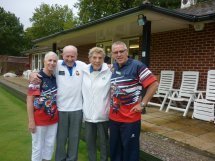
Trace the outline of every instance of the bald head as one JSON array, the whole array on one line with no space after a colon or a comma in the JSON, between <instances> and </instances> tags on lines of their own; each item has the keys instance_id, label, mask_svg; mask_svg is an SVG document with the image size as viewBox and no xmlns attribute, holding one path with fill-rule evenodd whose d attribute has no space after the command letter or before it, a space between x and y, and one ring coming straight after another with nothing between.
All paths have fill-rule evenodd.
<instances>
[{"instance_id":1,"label":"bald head","mask_svg":"<svg viewBox=\"0 0 215 161\"><path fill-rule=\"evenodd\" d=\"M67 53L70 52L68 53L72 52L77 55L78 54L77 49L76 47L72 45L67 45L69 46L65 46L63 49L63 54L66 53Z\"/></svg>"},{"instance_id":2,"label":"bald head","mask_svg":"<svg viewBox=\"0 0 215 161\"><path fill-rule=\"evenodd\" d=\"M72 45L68 45L69 46L65 46L63 49L63 51L62 56L64 61L67 66L71 67L75 64L74 63L77 59L77 54L78 56L77 49L76 47Z\"/></svg>"}]
</instances>

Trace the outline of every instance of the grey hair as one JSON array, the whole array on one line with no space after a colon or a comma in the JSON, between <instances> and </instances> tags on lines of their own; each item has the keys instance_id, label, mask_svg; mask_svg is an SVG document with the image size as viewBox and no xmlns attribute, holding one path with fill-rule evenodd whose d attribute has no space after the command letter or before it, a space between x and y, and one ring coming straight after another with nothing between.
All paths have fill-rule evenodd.
<instances>
[{"instance_id":1,"label":"grey hair","mask_svg":"<svg viewBox=\"0 0 215 161\"><path fill-rule=\"evenodd\" d=\"M56 53L52 51L50 51L46 53L44 59L45 62L48 58L48 57L53 56L55 56L58 61L58 57Z\"/></svg>"},{"instance_id":2,"label":"grey hair","mask_svg":"<svg viewBox=\"0 0 215 161\"><path fill-rule=\"evenodd\" d=\"M94 47L90 49L88 55L89 58L92 57L93 54L96 53L100 54L104 57L103 58L105 57L105 53L103 49L103 48L98 47Z\"/></svg>"},{"instance_id":3,"label":"grey hair","mask_svg":"<svg viewBox=\"0 0 215 161\"><path fill-rule=\"evenodd\" d=\"M127 48L127 47L125 43L121 41L117 41L113 43L112 46L111 50L113 50L114 47L118 45L122 45L126 50Z\"/></svg>"}]
</instances>

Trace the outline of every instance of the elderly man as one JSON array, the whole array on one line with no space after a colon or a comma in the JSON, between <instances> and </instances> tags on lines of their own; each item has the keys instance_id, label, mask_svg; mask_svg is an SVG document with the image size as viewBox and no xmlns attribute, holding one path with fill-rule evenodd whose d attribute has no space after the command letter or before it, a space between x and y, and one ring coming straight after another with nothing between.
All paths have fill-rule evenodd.
<instances>
[{"instance_id":1,"label":"elderly man","mask_svg":"<svg viewBox=\"0 0 215 161\"><path fill-rule=\"evenodd\" d=\"M56 153L55 155L56 161L77 161L78 155L78 149L82 119L83 114L82 113L82 95L81 88L83 76L82 69L87 65L84 63L76 60L78 55L76 47L70 45L63 48L62 57L63 55L63 60L59 60L57 66L55 74L56 74L56 79L58 87L57 99L57 103L59 112L59 119L57 135L57 140Z\"/></svg>"},{"instance_id":2,"label":"elderly man","mask_svg":"<svg viewBox=\"0 0 215 161\"><path fill-rule=\"evenodd\" d=\"M139 141L141 122L141 112L156 91L158 84L156 79L148 68L142 63L138 61L128 58L128 54L127 47L124 42L118 41L112 44L112 56L115 60L115 63L113 64L111 82L111 105L109 117L110 119L110 153L111 161L139 161ZM141 99L141 93L142 87L147 89L145 96Z\"/></svg>"},{"instance_id":3,"label":"elderly man","mask_svg":"<svg viewBox=\"0 0 215 161\"><path fill-rule=\"evenodd\" d=\"M110 80L112 74L106 63L104 63L105 54L103 48L95 47L89 50L89 56L90 64L84 69L83 74L82 92L83 94L83 111L85 123L85 133L88 152L89 161L97 161L96 150L96 145L97 135L98 135L100 146L100 161L108 161L108 118L110 103Z\"/></svg>"},{"instance_id":4,"label":"elderly man","mask_svg":"<svg viewBox=\"0 0 215 161\"><path fill-rule=\"evenodd\" d=\"M77 60L77 56L78 54L76 46L69 45L64 47L62 55L64 60L59 60L55 72L56 80L58 89L57 94L57 102L59 114L59 118L57 134L57 142L55 158L56 161L77 161L78 157L78 148L80 137L80 132L82 121L82 115L83 117L82 108L83 102L82 97L82 93L81 89L83 76L82 70L85 68L86 64ZM34 76L30 76L35 80L38 78L35 74Z\"/></svg>"}]
</instances>

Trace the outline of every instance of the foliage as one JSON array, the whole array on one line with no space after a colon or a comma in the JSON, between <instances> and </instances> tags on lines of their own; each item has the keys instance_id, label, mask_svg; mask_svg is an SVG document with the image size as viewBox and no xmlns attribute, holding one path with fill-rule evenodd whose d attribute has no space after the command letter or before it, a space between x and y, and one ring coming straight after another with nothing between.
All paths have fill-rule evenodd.
<instances>
[{"instance_id":1,"label":"foliage","mask_svg":"<svg viewBox=\"0 0 215 161\"><path fill-rule=\"evenodd\" d=\"M154 5L166 8L173 8L171 9L175 8L179 8L181 3L181 0L150 0L150 2Z\"/></svg>"},{"instance_id":2,"label":"foliage","mask_svg":"<svg viewBox=\"0 0 215 161\"><path fill-rule=\"evenodd\" d=\"M79 16L79 24L83 24L109 15L126 10L133 7L141 5L144 1L145 0L132 0L134 1L126 0L102 0L104 1L98 0L78 0L78 1L75 5L79 10L78 14ZM181 0L148 0L151 4L162 7L172 9L179 8L181 3ZM207 0L198 0L198 2L209 1Z\"/></svg>"},{"instance_id":3,"label":"foliage","mask_svg":"<svg viewBox=\"0 0 215 161\"><path fill-rule=\"evenodd\" d=\"M143 0L135 0L131 1L127 0L103 0L105 1L97 0L78 0L78 1L75 5L79 10L78 14L79 18L79 23L81 24L98 19L102 17L104 17L133 7L138 5L143 2L141 1Z\"/></svg>"},{"instance_id":4,"label":"foliage","mask_svg":"<svg viewBox=\"0 0 215 161\"><path fill-rule=\"evenodd\" d=\"M75 24L76 22L71 9L69 9L67 5L63 6L57 4L53 5L50 6L50 5L42 3L39 7L40 8L36 8L32 18L30 20L32 23L32 27L26 29L27 35L33 39L35 39L49 35L53 34L54 33L62 31L66 29L72 28Z\"/></svg>"},{"instance_id":5,"label":"foliage","mask_svg":"<svg viewBox=\"0 0 215 161\"><path fill-rule=\"evenodd\" d=\"M176 8L180 8L181 2L181 0L149 0L152 4L158 6L166 8L175 9ZM199 2L211 1L209 0L199 0L196 2L201 3Z\"/></svg>"},{"instance_id":6,"label":"foliage","mask_svg":"<svg viewBox=\"0 0 215 161\"><path fill-rule=\"evenodd\" d=\"M20 52L24 50L29 47L30 43L26 43L28 42L28 40L25 36L24 30L23 29L23 25L20 23L19 18L18 18L13 14L9 12L6 12L1 6L0 8L0 47L1 45L0 51L0 55L20 55Z\"/></svg>"}]
</instances>

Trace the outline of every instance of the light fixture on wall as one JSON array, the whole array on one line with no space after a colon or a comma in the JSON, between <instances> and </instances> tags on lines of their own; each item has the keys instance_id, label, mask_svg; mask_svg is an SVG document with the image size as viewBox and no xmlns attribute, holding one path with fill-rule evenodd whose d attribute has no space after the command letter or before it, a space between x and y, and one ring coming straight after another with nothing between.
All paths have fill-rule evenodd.
<instances>
[{"instance_id":1,"label":"light fixture on wall","mask_svg":"<svg viewBox=\"0 0 215 161\"><path fill-rule=\"evenodd\" d=\"M139 14L138 17L137 22L139 26L142 26L142 36L141 41L143 41L139 44L141 44L142 55L141 53L142 56L141 61L147 66L149 66L150 44L151 40L150 42L151 34L151 21L149 20L147 20L146 16L142 14Z\"/></svg>"},{"instance_id":2,"label":"light fixture on wall","mask_svg":"<svg viewBox=\"0 0 215 161\"><path fill-rule=\"evenodd\" d=\"M197 31L203 31L204 29L205 24L202 22L198 22L194 23L194 30Z\"/></svg>"},{"instance_id":3,"label":"light fixture on wall","mask_svg":"<svg viewBox=\"0 0 215 161\"><path fill-rule=\"evenodd\" d=\"M139 26L143 26L147 23L147 19L146 16L142 15L144 14L139 14L138 17L137 21Z\"/></svg>"},{"instance_id":4,"label":"light fixture on wall","mask_svg":"<svg viewBox=\"0 0 215 161\"><path fill-rule=\"evenodd\" d=\"M95 46L102 48L103 48L103 44L98 44Z\"/></svg>"}]
</instances>

